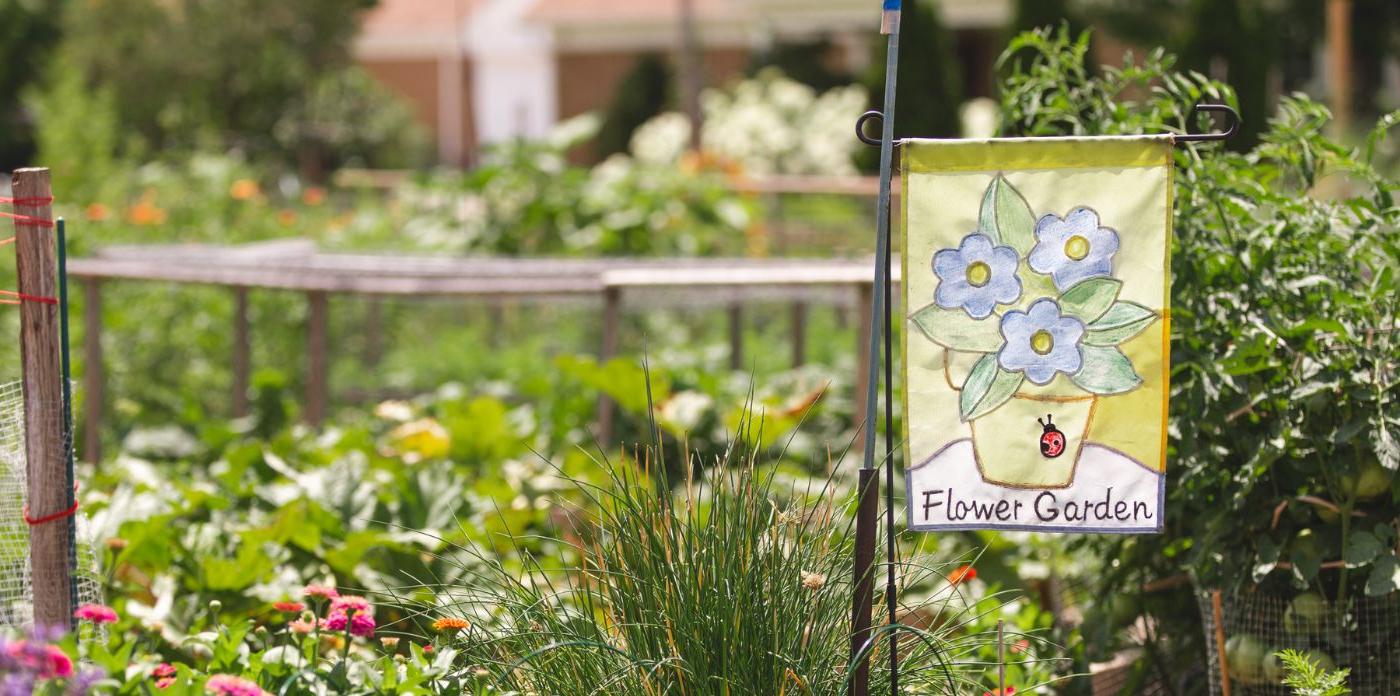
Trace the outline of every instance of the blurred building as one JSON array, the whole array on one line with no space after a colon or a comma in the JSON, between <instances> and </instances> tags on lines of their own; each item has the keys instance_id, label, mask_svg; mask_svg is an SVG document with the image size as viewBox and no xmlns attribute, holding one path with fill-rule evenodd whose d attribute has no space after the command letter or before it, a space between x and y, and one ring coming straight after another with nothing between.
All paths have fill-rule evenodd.
<instances>
[{"instance_id":1,"label":"blurred building","mask_svg":"<svg viewBox=\"0 0 1400 696\"><path fill-rule=\"evenodd\" d=\"M613 100L615 89L642 56L653 54L673 55L680 44L680 0L383 0L367 15L354 48L357 61L380 81L409 102L420 120L434 135L442 162L465 165L481 145L517 137L543 136L556 122L592 110L606 108ZM739 75L754 59L775 46L821 40L829 47L825 59L838 69L857 74L868 64L879 21L878 5L870 0L692 0L706 85L721 84ZM980 96L991 89L991 66L1011 10L1011 0L941 0L944 21L956 38L969 96Z\"/></svg>"}]
</instances>

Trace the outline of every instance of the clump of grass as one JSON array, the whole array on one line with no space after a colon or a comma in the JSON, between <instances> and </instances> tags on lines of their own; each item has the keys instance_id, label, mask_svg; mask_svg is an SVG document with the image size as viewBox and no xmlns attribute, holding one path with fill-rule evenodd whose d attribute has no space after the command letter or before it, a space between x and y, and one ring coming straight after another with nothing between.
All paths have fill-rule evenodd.
<instances>
[{"instance_id":1,"label":"clump of grass","mask_svg":"<svg viewBox=\"0 0 1400 696\"><path fill-rule=\"evenodd\" d=\"M468 619L472 627L452 637L465 686L479 693L596 694L635 696L710 694L742 696L845 695L848 686L853 540L849 493L839 492L832 478L799 483L760 461L759 450L740 450L735 444L701 476L691 461L673 491L661 462L642 452L624 462L603 463L611 473L606 487L574 481L589 505L568 515L575 523L551 542L572 549L570 560L532 556L523 547L539 548L538 538L510 537L523 566L475 549L461 549L460 579L435 588L434 617L450 613ZM906 583L918 583L936 575L946 590L903 610L905 617L920 617L919 626L901 625L904 684L916 693L964 693L979 688L989 666L976 658L992 637L969 629L981 616L1000 609L1000 601L970 601L932 567L905 564ZM880 693L886 678L885 629L870 648L872 693Z\"/></svg>"}]
</instances>

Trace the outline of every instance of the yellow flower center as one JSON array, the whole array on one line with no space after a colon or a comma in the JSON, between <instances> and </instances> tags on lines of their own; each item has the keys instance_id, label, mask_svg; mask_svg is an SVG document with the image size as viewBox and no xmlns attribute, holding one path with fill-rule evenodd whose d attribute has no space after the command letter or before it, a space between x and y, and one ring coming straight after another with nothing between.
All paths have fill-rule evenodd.
<instances>
[{"instance_id":1,"label":"yellow flower center","mask_svg":"<svg viewBox=\"0 0 1400 696\"><path fill-rule=\"evenodd\" d=\"M1054 346L1054 338L1047 330L1039 330L1032 335L1030 339L1030 343L1032 350L1041 355L1045 355L1050 353Z\"/></svg>"},{"instance_id":2,"label":"yellow flower center","mask_svg":"<svg viewBox=\"0 0 1400 696\"><path fill-rule=\"evenodd\" d=\"M969 284L975 287L981 287L986 285L991 279L991 270L989 265L985 262L977 261L968 265L966 272L966 277Z\"/></svg>"},{"instance_id":3,"label":"yellow flower center","mask_svg":"<svg viewBox=\"0 0 1400 696\"><path fill-rule=\"evenodd\" d=\"M1086 237L1075 235L1067 239L1065 243L1064 250L1067 257L1076 261L1084 259L1088 254L1090 250L1090 244Z\"/></svg>"}]
</instances>

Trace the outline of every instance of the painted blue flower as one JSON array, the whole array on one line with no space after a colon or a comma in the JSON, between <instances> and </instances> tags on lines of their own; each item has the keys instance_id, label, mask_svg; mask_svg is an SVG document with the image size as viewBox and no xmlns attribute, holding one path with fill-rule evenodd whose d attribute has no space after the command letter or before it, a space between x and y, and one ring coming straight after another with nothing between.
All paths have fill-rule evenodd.
<instances>
[{"instance_id":1,"label":"painted blue flower","mask_svg":"<svg viewBox=\"0 0 1400 696\"><path fill-rule=\"evenodd\" d=\"M1087 278L1108 275L1112 272L1112 257L1119 247L1119 239L1115 230L1100 226L1099 215L1088 207L1076 207L1064 219L1052 214L1043 215L1037 222L1035 228L1036 244L1028 258L1028 264L1035 271L1051 275L1057 288L1062 291Z\"/></svg>"},{"instance_id":2,"label":"painted blue flower","mask_svg":"<svg viewBox=\"0 0 1400 696\"><path fill-rule=\"evenodd\" d=\"M1057 302L1051 299L1041 299L1032 304L1027 311L1009 311L1003 317L999 328L1006 343L998 353L998 362L1003 369L1013 372L1023 372L1030 381L1039 385L1047 384L1060 372L1073 374L1081 368L1083 360L1079 344L1085 332L1085 325L1075 317L1063 315Z\"/></svg>"},{"instance_id":3,"label":"painted blue flower","mask_svg":"<svg viewBox=\"0 0 1400 696\"><path fill-rule=\"evenodd\" d=\"M935 293L936 304L945 309L963 309L974 318L980 319L989 316L996 305L1015 302L1022 294L1022 284L1017 274L1018 256L1015 250L1008 246L996 246L988 236L981 234L971 234L964 238L957 249L945 249L933 254L932 267L940 281Z\"/></svg>"}]
</instances>

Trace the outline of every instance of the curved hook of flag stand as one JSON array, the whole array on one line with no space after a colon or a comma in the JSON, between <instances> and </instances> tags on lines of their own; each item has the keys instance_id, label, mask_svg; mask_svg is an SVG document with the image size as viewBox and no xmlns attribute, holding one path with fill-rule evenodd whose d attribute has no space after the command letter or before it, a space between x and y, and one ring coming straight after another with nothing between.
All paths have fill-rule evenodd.
<instances>
[{"instance_id":1,"label":"curved hook of flag stand","mask_svg":"<svg viewBox=\"0 0 1400 696\"><path fill-rule=\"evenodd\" d=\"M1225 131L1204 133L1187 133L1175 135L1174 141L1178 143L1189 142L1216 142L1228 140L1238 133L1242 119L1236 110L1225 104L1201 103L1193 106L1192 116L1203 113L1222 113L1226 115ZM872 120L879 120L882 124L884 119L882 112L875 110L870 110L861 115L856 121L856 135L867 146L878 147L882 144L879 139L869 137L866 132L866 124ZM896 139L895 146L902 142Z\"/></svg>"}]
</instances>

